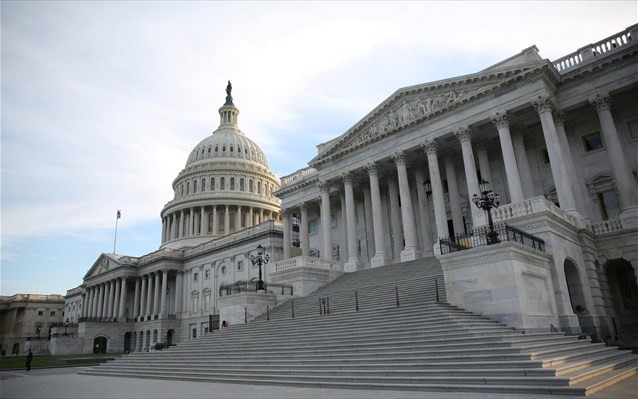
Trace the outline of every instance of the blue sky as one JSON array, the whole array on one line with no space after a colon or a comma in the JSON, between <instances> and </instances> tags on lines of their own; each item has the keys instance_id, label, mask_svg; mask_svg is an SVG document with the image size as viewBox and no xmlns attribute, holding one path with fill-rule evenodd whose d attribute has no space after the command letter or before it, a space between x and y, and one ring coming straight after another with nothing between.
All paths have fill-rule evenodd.
<instances>
[{"instance_id":1,"label":"blue sky","mask_svg":"<svg viewBox=\"0 0 638 399\"><path fill-rule=\"evenodd\" d=\"M61 294L78 285L100 253L112 251L116 209L123 209L118 228L117 253L139 256L157 249L160 243L160 210L172 196L172 184L193 147L218 127L218 109L224 102L226 81L231 79L240 128L265 151L272 171L281 177L303 167L316 153L316 145L341 134L400 87L477 72L536 43L543 58L556 59L635 24L638 18L636 1L500 2L154 2L13 2L1 2L2 61L1 202L0 295L20 293Z\"/></svg>"}]
</instances>

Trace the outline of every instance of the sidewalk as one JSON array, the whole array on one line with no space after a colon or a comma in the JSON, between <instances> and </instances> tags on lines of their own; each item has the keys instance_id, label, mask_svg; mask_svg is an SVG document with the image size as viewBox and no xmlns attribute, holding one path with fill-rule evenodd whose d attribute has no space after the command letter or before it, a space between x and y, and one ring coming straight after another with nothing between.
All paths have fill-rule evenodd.
<instances>
[{"instance_id":1,"label":"sidewalk","mask_svg":"<svg viewBox=\"0 0 638 399\"><path fill-rule=\"evenodd\" d=\"M480 399L564 399L569 397L553 395L479 394L475 393L371 390L352 390L321 388L309 388L278 386L211 383L177 381L78 375L79 368L33 369L29 372L23 371L0 371L0 399L60 399L64 398L75 399L95 398L99 399L158 398L213 398L217 399L228 398L274 399L301 398L305 399L326 398L380 399L391 398L414 399L465 399L469 398ZM589 397L599 399L638 399L638 374Z\"/></svg>"}]
</instances>

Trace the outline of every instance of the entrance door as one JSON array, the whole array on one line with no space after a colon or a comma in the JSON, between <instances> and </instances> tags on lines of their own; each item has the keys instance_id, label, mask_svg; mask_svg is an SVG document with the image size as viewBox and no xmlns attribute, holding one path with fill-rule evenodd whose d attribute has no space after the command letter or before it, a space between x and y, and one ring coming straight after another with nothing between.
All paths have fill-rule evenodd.
<instances>
[{"instance_id":1,"label":"entrance door","mask_svg":"<svg viewBox=\"0 0 638 399\"><path fill-rule=\"evenodd\" d=\"M107 345L108 339L105 337L101 336L94 338L93 347L93 352L94 354L101 353L106 353L107 351Z\"/></svg>"}]
</instances>

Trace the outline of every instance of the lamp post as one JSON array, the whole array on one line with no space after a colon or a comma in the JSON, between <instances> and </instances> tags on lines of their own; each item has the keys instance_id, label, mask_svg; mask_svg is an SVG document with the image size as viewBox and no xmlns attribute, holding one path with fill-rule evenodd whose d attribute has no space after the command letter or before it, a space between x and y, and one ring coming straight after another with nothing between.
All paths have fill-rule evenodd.
<instances>
[{"instance_id":1,"label":"lamp post","mask_svg":"<svg viewBox=\"0 0 638 399\"><path fill-rule=\"evenodd\" d=\"M495 231L491 214L491 209L498 208L500 201L500 196L494 193L490 188L489 182L483 179L481 179L479 186L481 193L481 198L476 194L473 195L472 202L479 208L487 212L488 216L489 231L487 234L487 244L490 245L500 242L498 238L498 233Z\"/></svg>"},{"instance_id":2,"label":"lamp post","mask_svg":"<svg viewBox=\"0 0 638 399\"><path fill-rule=\"evenodd\" d=\"M428 199L431 197L432 193L432 185L430 179L428 179L422 184L425 186L425 190L426 196Z\"/></svg>"},{"instance_id":3,"label":"lamp post","mask_svg":"<svg viewBox=\"0 0 638 399\"><path fill-rule=\"evenodd\" d=\"M264 248L260 245L258 245L257 250L257 256L251 255L250 259L253 265L259 265L259 279L257 283L257 290L265 290L264 282L262 279L262 266L268 263L270 258L268 254L264 255L263 252Z\"/></svg>"},{"instance_id":4,"label":"lamp post","mask_svg":"<svg viewBox=\"0 0 638 399\"><path fill-rule=\"evenodd\" d=\"M69 323L68 317L65 322L65 331L64 335L66 336L67 335L67 331Z\"/></svg>"}]
</instances>

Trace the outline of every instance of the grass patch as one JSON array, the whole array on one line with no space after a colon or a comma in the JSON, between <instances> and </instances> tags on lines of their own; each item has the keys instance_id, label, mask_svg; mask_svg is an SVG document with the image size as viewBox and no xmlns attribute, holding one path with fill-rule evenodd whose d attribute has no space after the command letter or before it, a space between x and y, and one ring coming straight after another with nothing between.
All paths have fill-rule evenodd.
<instances>
[{"instance_id":1,"label":"grass patch","mask_svg":"<svg viewBox=\"0 0 638 399\"><path fill-rule=\"evenodd\" d=\"M34 355L31 366L33 368L62 367L76 365L96 365L104 362L104 358L117 358L121 356L121 354L78 354L74 355L40 356ZM0 370L7 369L26 369L26 355L20 356L8 356L0 357Z\"/></svg>"}]
</instances>

